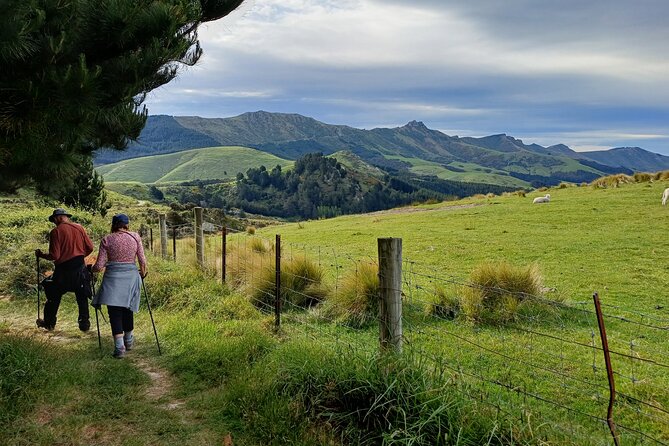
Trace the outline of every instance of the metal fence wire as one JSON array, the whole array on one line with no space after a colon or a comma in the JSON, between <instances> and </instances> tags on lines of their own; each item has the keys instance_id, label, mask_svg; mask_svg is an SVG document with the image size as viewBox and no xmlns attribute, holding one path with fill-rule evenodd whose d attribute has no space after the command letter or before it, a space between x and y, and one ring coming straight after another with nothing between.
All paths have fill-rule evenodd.
<instances>
[{"instance_id":1,"label":"metal fence wire","mask_svg":"<svg viewBox=\"0 0 669 446\"><path fill-rule=\"evenodd\" d=\"M240 231L205 221L202 264L198 263L196 232L192 224L167 227L171 239L167 259L199 265L206 274L245 295L259 309L275 316L277 326L292 336L305 336L341 349L367 355L383 346L385 336L400 336L402 354L415 359L417 365L437 383L448 383L472 403L494 413L533 426L535 436L568 444L669 444L669 320L606 303L606 299L589 300L589 292L579 296L557 296L550 290L536 295L473 283L469 279L447 274L412 258L399 257L399 272L385 267L389 261L397 262L396 253L382 253L374 257L346 254L336 248L293 243L250 230ZM402 297L389 318L377 296L385 290ZM496 297L500 303L494 323L481 316L492 311L488 301L479 298L484 292ZM160 254L154 243L151 253Z\"/></svg>"}]
</instances>

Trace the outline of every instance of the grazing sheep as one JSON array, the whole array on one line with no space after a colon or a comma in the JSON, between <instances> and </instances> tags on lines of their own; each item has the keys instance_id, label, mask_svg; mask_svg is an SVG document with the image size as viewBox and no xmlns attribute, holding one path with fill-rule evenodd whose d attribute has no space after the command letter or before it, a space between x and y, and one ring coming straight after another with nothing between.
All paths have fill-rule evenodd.
<instances>
[{"instance_id":1,"label":"grazing sheep","mask_svg":"<svg viewBox=\"0 0 669 446\"><path fill-rule=\"evenodd\" d=\"M534 198L533 203L546 203L550 202L550 194L547 194L543 197L538 197Z\"/></svg>"},{"instance_id":2,"label":"grazing sheep","mask_svg":"<svg viewBox=\"0 0 669 446\"><path fill-rule=\"evenodd\" d=\"M662 204L663 206L666 205L666 204L669 199L669 188L666 188L663 193L662 200Z\"/></svg>"}]
</instances>

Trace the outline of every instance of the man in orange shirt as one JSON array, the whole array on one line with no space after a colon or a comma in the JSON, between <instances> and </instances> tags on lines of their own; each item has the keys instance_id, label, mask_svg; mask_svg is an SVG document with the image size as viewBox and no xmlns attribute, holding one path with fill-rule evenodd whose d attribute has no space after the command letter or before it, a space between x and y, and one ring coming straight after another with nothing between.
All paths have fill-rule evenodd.
<instances>
[{"instance_id":1,"label":"man in orange shirt","mask_svg":"<svg viewBox=\"0 0 669 446\"><path fill-rule=\"evenodd\" d=\"M82 226L70 221L71 214L60 208L54 210L49 220L57 226L50 233L49 253L43 253L39 248L35 252L37 257L43 258L54 262L55 266L54 272L51 278L42 282L47 300L44 309L44 319L36 319L37 326L49 330L54 330L56 323L58 310L63 294L74 291L79 311L78 322L80 330L87 332L90 328L88 300L92 295L90 281L90 274L85 265L84 258L92 252L94 248L91 240Z\"/></svg>"}]
</instances>

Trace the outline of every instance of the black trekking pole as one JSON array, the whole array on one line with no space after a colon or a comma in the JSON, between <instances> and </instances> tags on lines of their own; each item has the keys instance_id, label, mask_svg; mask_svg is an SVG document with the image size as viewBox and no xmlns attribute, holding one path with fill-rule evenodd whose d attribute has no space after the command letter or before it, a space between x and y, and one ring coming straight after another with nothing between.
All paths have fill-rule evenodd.
<instances>
[{"instance_id":1,"label":"black trekking pole","mask_svg":"<svg viewBox=\"0 0 669 446\"><path fill-rule=\"evenodd\" d=\"M40 279L40 257L36 256L36 264L37 292L37 318L39 321L40 317L40 308L41 304L40 293L41 286Z\"/></svg>"},{"instance_id":2,"label":"black trekking pole","mask_svg":"<svg viewBox=\"0 0 669 446\"><path fill-rule=\"evenodd\" d=\"M161 349L159 341L155 324L149 300L149 298L145 285L144 279L145 278L141 277L142 285L146 299L151 321L152 323L154 333L156 341L159 354L160 355L162 355Z\"/></svg>"},{"instance_id":3,"label":"black trekking pole","mask_svg":"<svg viewBox=\"0 0 669 446\"><path fill-rule=\"evenodd\" d=\"M94 306L96 318L97 335L98 337L99 350L102 351L101 337L100 330L98 312L98 307ZM91 274L91 285L93 294L93 298L94 298L96 293L95 290L95 279L94 279Z\"/></svg>"}]
</instances>

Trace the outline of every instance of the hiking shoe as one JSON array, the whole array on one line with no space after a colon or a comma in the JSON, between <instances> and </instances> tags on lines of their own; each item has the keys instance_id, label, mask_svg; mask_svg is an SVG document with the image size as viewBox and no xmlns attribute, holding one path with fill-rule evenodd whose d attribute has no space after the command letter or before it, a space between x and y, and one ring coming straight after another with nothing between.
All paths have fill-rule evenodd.
<instances>
[{"instance_id":1,"label":"hiking shoe","mask_svg":"<svg viewBox=\"0 0 669 446\"><path fill-rule=\"evenodd\" d=\"M126 351L126 349L124 345L123 347L119 348L115 348L114 352L113 352L112 356L117 359L121 359L125 357Z\"/></svg>"},{"instance_id":2,"label":"hiking shoe","mask_svg":"<svg viewBox=\"0 0 669 446\"><path fill-rule=\"evenodd\" d=\"M126 339L124 336L124 344L126 351L129 351L133 349L134 345L134 336L130 336L130 337Z\"/></svg>"},{"instance_id":3,"label":"hiking shoe","mask_svg":"<svg viewBox=\"0 0 669 446\"><path fill-rule=\"evenodd\" d=\"M45 330L52 331L55 327L55 325L47 324L43 319L39 318L37 320L36 318L36 323L37 327L47 329Z\"/></svg>"},{"instance_id":4,"label":"hiking shoe","mask_svg":"<svg viewBox=\"0 0 669 446\"><path fill-rule=\"evenodd\" d=\"M90 327L90 320L88 319L84 319L86 320L79 320L78 323L79 328L82 332L86 332L89 331Z\"/></svg>"}]
</instances>

